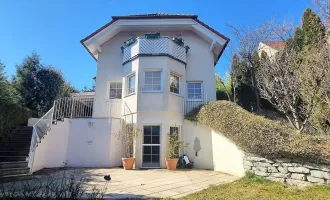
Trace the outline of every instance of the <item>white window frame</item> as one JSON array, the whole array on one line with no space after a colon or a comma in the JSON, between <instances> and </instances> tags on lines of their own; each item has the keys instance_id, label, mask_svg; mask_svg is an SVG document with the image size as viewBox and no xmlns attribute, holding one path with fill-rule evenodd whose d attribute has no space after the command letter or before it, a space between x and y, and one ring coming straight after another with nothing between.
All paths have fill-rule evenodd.
<instances>
[{"instance_id":1,"label":"white window frame","mask_svg":"<svg viewBox=\"0 0 330 200\"><path fill-rule=\"evenodd\" d=\"M186 92L187 99L190 101L203 101L204 99L204 95L203 82L201 81L187 81L186 84L187 91ZM193 99L189 98L188 84L190 83L200 83L201 85L201 98L199 99Z\"/></svg>"},{"instance_id":2,"label":"white window frame","mask_svg":"<svg viewBox=\"0 0 330 200\"><path fill-rule=\"evenodd\" d=\"M155 93L159 92L163 92L163 73L162 69L145 69L144 72L143 88L143 92L155 92ZM160 90L149 90L145 89L146 79L146 73L148 73L149 72L160 72Z\"/></svg>"},{"instance_id":3,"label":"white window frame","mask_svg":"<svg viewBox=\"0 0 330 200\"><path fill-rule=\"evenodd\" d=\"M183 76L175 72L171 71L170 74L169 85L169 89L170 93L177 95L181 95L182 94L181 85L181 77ZM179 86L178 88L179 92L179 93L172 92L171 89L171 76L174 76L179 78L178 82Z\"/></svg>"},{"instance_id":4,"label":"white window frame","mask_svg":"<svg viewBox=\"0 0 330 200\"><path fill-rule=\"evenodd\" d=\"M126 76L126 81L125 92L126 96L132 95L136 93L136 88L137 90L136 85L136 73L134 72ZM135 76L134 88L134 92L130 92L130 90L129 86L130 86L129 82L130 78L134 77L132 76Z\"/></svg>"},{"instance_id":5,"label":"white window frame","mask_svg":"<svg viewBox=\"0 0 330 200\"><path fill-rule=\"evenodd\" d=\"M122 81L109 81L108 84L108 92L107 99L112 100L121 100L123 97L123 91L122 92L121 94L121 98L120 99L116 98L110 98L110 89L111 89L110 85L114 83L117 83L115 84L120 83L122 84L122 86L121 90L124 90L123 89L123 84Z\"/></svg>"}]
</instances>

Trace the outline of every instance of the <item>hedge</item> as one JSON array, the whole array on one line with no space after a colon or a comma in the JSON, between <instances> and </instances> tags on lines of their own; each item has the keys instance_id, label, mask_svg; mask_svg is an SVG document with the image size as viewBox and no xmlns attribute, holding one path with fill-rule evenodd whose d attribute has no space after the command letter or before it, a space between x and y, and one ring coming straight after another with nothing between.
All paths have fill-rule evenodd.
<instances>
[{"instance_id":1,"label":"hedge","mask_svg":"<svg viewBox=\"0 0 330 200\"><path fill-rule=\"evenodd\" d=\"M228 101L215 101L204 105L187 115L186 119L207 125L214 130L223 134L231 140L245 152L255 154L269 158L293 158L307 162L330 163L330 140L307 134L302 135L295 130L281 125L277 122L253 114L245 110L233 103Z\"/></svg>"},{"instance_id":2,"label":"hedge","mask_svg":"<svg viewBox=\"0 0 330 200\"><path fill-rule=\"evenodd\" d=\"M1 100L0 103L0 137L6 135L10 132L10 130L19 126L26 125L28 121L28 118L32 117L34 113L34 112L17 104L12 103Z\"/></svg>"}]
</instances>

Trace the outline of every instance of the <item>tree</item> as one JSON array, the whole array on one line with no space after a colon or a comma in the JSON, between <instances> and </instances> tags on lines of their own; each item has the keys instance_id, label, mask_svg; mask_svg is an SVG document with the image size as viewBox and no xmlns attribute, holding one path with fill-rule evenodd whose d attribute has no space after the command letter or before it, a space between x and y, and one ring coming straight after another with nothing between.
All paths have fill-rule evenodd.
<instances>
[{"instance_id":1,"label":"tree","mask_svg":"<svg viewBox=\"0 0 330 200\"><path fill-rule=\"evenodd\" d=\"M330 1L328 0L313 0L314 3L317 8L319 9L321 16L323 18L322 22L323 21L329 25L330 11Z\"/></svg>"},{"instance_id":2,"label":"tree","mask_svg":"<svg viewBox=\"0 0 330 200\"><path fill-rule=\"evenodd\" d=\"M37 74L38 72L41 68L40 59L39 55L35 52L34 51L31 55L26 57L20 65L17 65L16 70L16 76L14 80L15 90L16 88L21 97L21 104L30 109L36 111L38 106L37 97L37 91L38 93L37 86Z\"/></svg>"},{"instance_id":3,"label":"tree","mask_svg":"<svg viewBox=\"0 0 330 200\"><path fill-rule=\"evenodd\" d=\"M61 89L59 97L61 98L66 97L70 97L71 92L72 93L76 93L79 92L75 87L70 84L72 83L67 82L65 83L64 83Z\"/></svg>"},{"instance_id":4,"label":"tree","mask_svg":"<svg viewBox=\"0 0 330 200\"><path fill-rule=\"evenodd\" d=\"M300 72L302 83L302 98L306 101L314 102L315 106L311 118L311 122L318 131L325 133L329 133L330 129L330 76L329 78L330 70L330 47L328 43L326 43L320 48L319 48L317 53L312 56L308 57L308 61L304 62ZM316 90L315 95L313 92Z\"/></svg>"},{"instance_id":5,"label":"tree","mask_svg":"<svg viewBox=\"0 0 330 200\"><path fill-rule=\"evenodd\" d=\"M215 76L216 92L217 100L227 100L231 101L231 92L230 77L227 77L226 81L225 79L225 83L221 78L220 75L216 74Z\"/></svg>"},{"instance_id":6,"label":"tree","mask_svg":"<svg viewBox=\"0 0 330 200\"><path fill-rule=\"evenodd\" d=\"M53 102L58 98L59 98L61 93L61 89L63 88L64 82L63 76L61 72L52 67L43 67L38 71L37 76L37 86L36 90L38 91L36 95L37 106L37 110L39 115L40 116L44 114L53 106Z\"/></svg>"},{"instance_id":7,"label":"tree","mask_svg":"<svg viewBox=\"0 0 330 200\"><path fill-rule=\"evenodd\" d=\"M236 53L234 55L232 60L231 71L231 85L233 96L233 98L234 102L241 106L245 109L249 111L255 110L254 109L256 100L255 99L254 92L252 84L250 71L248 70L246 62L240 60Z\"/></svg>"},{"instance_id":8,"label":"tree","mask_svg":"<svg viewBox=\"0 0 330 200\"><path fill-rule=\"evenodd\" d=\"M302 93L302 87L309 82L306 78L302 77L301 74L296 72L296 65L295 61L297 53L294 48L285 48L284 50L279 52L275 56L261 59L260 62L260 68L258 76L258 86L260 90L261 97L266 99L279 111L283 113L291 124L297 131L302 132L304 129L315 107L315 97L320 89L320 85L314 83L309 89L308 93ZM308 69L312 68L312 62L305 62L300 65L298 69Z\"/></svg>"},{"instance_id":9,"label":"tree","mask_svg":"<svg viewBox=\"0 0 330 200\"><path fill-rule=\"evenodd\" d=\"M88 88L85 84L84 88L80 91L83 92L95 92L95 84L94 82L91 88Z\"/></svg>"},{"instance_id":10,"label":"tree","mask_svg":"<svg viewBox=\"0 0 330 200\"><path fill-rule=\"evenodd\" d=\"M11 98L11 94L9 86L9 83L6 76L4 70L5 66L0 60L0 100L3 101L12 101Z\"/></svg>"},{"instance_id":11,"label":"tree","mask_svg":"<svg viewBox=\"0 0 330 200\"><path fill-rule=\"evenodd\" d=\"M319 16L309 8L307 8L303 14L302 25L303 43L304 49L308 51L309 50L314 47L319 47L322 43L325 37L325 27L321 20Z\"/></svg>"},{"instance_id":12,"label":"tree","mask_svg":"<svg viewBox=\"0 0 330 200\"><path fill-rule=\"evenodd\" d=\"M278 25L273 20L262 23L254 28L237 28L231 25L228 25L233 31L238 43L237 51L237 55L240 59L242 64L243 62L246 67L246 71L251 81L251 87L254 93L255 107L255 111L259 111L261 106L260 103L259 90L257 86L256 71L259 64L256 56L256 52L258 52L258 48L260 43L266 41L276 38L284 41L284 40L290 36L291 32L291 25L286 24Z\"/></svg>"},{"instance_id":13,"label":"tree","mask_svg":"<svg viewBox=\"0 0 330 200\"><path fill-rule=\"evenodd\" d=\"M37 111L39 118L44 114L50 109L53 104L54 100L60 96L65 82L62 73L54 68L49 66L45 66L40 63L40 57L37 53L33 52L31 55L26 57L21 64L17 66L17 73L14 82L15 87L22 98L21 99L21 104L28 108L32 110Z\"/></svg>"}]
</instances>

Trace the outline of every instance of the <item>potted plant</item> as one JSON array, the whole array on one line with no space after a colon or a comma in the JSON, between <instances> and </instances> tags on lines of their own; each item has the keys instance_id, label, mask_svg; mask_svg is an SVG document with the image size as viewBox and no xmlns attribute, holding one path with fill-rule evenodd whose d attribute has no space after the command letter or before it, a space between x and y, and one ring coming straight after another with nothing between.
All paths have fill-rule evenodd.
<instances>
[{"instance_id":1,"label":"potted plant","mask_svg":"<svg viewBox=\"0 0 330 200\"><path fill-rule=\"evenodd\" d=\"M127 123L123 122L122 125L122 130L118 133L116 134L117 138L121 141L124 149L125 155L124 159L123 157L122 160L123 166L125 170L129 170L133 169L135 159L133 156L134 139L138 134L139 130L140 129L136 128L135 124L131 123Z\"/></svg>"},{"instance_id":2,"label":"potted plant","mask_svg":"<svg viewBox=\"0 0 330 200\"><path fill-rule=\"evenodd\" d=\"M166 161L166 165L168 170L176 170L179 156L179 149L183 147L183 141L182 143L179 139L179 133L174 131L172 135L171 133L168 137L168 146L167 153L165 161Z\"/></svg>"}]
</instances>

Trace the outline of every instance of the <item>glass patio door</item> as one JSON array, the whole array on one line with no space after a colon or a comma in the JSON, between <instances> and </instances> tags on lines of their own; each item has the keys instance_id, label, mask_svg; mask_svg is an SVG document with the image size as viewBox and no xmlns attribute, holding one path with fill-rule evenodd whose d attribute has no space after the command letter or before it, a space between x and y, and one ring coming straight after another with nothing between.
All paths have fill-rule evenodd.
<instances>
[{"instance_id":1,"label":"glass patio door","mask_svg":"<svg viewBox=\"0 0 330 200\"><path fill-rule=\"evenodd\" d=\"M142 163L142 167L147 168L159 168L160 166L160 126L144 126L143 129L143 142L142 146L143 146L142 158L143 162Z\"/></svg>"}]
</instances>

